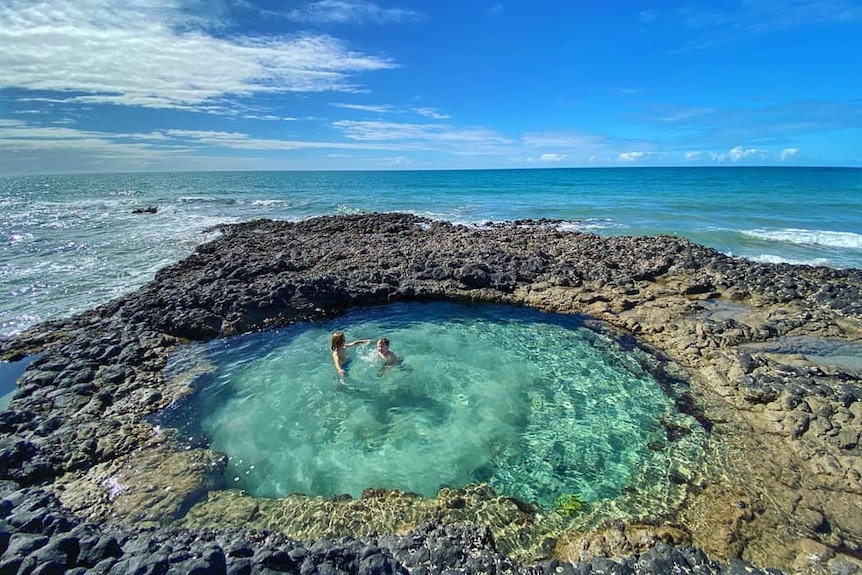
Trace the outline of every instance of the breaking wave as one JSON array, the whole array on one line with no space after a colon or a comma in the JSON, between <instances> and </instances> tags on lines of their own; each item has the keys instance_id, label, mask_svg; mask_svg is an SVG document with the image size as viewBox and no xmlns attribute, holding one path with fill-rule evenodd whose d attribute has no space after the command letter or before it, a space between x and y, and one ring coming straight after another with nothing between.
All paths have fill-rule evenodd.
<instances>
[{"instance_id":1,"label":"breaking wave","mask_svg":"<svg viewBox=\"0 0 862 575\"><path fill-rule=\"evenodd\" d=\"M816 245L849 249L862 249L862 234L843 232L789 228L774 230L755 229L741 231L743 235L763 240L784 242L805 245Z\"/></svg>"}]
</instances>

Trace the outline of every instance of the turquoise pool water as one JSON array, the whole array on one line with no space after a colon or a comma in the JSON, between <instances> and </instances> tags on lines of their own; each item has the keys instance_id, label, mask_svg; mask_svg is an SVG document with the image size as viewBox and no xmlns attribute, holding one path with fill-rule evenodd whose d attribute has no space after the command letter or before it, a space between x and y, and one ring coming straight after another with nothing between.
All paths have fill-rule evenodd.
<instances>
[{"instance_id":1,"label":"turquoise pool water","mask_svg":"<svg viewBox=\"0 0 862 575\"><path fill-rule=\"evenodd\" d=\"M447 303L411 303L356 310L327 322L299 324L283 329L184 347L166 371L170 375L189 370L189 365L212 364L212 370L196 379L191 404L176 408L170 417L186 434L206 436L212 448L229 455L226 484L259 496L360 494L367 487L394 488L434 497L441 486L460 487L473 482L487 482L499 493L548 506L569 493L588 503L612 498L627 490L643 490L668 479L684 458L691 457L703 432L696 420L675 410L674 402L643 366L656 360L633 346L623 346L610 335L586 328L581 318L512 307ZM348 341L370 337L372 343L351 347L348 376L338 377L328 348L332 331L345 330ZM385 368L375 352L374 341L385 336L403 364Z\"/></svg>"}]
</instances>

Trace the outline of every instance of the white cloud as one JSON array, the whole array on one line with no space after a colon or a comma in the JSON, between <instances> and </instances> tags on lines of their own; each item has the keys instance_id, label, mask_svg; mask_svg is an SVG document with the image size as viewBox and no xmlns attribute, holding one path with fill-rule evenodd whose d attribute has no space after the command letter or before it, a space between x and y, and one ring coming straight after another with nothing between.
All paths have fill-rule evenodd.
<instances>
[{"instance_id":1,"label":"white cloud","mask_svg":"<svg viewBox=\"0 0 862 575\"><path fill-rule=\"evenodd\" d=\"M289 121L296 120L295 118L285 117L267 114L268 115L246 114L242 114L242 119L252 120L269 121Z\"/></svg>"},{"instance_id":2,"label":"white cloud","mask_svg":"<svg viewBox=\"0 0 862 575\"><path fill-rule=\"evenodd\" d=\"M392 166L407 166L416 165L416 161L408 157L404 156L397 156L383 159L382 163Z\"/></svg>"},{"instance_id":3,"label":"white cloud","mask_svg":"<svg viewBox=\"0 0 862 575\"><path fill-rule=\"evenodd\" d=\"M625 164L636 163L649 163L652 165L656 165L669 157L668 153L660 151L636 151L632 152L623 152L618 154L616 162Z\"/></svg>"},{"instance_id":4,"label":"white cloud","mask_svg":"<svg viewBox=\"0 0 862 575\"><path fill-rule=\"evenodd\" d=\"M618 161L627 163L640 161L647 157L647 153L643 152L623 152L618 155Z\"/></svg>"},{"instance_id":5,"label":"white cloud","mask_svg":"<svg viewBox=\"0 0 862 575\"><path fill-rule=\"evenodd\" d=\"M342 131L347 138L367 142L378 141L398 142L403 149L439 150L461 155L474 154L494 154L509 153L513 141L491 130L479 127L473 128L459 128L444 124L422 124L375 121L357 121L343 120L332 123L334 127Z\"/></svg>"},{"instance_id":6,"label":"white cloud","mask_svg":"<svg viewBox=\"0 0 862 575\"><path fill-rule=\"evenodd\" d=\"M704 11L689 7L679 11L684 18L684 24L694 28L724 28L751 33L767 33L779 30L828 22L852 22L862 20L862 8L851 0L747 0L740 2L732 10L724 11L711 9Z\"/></svg>"},{"instance_id":7,"label":"white cloud","mask_svg":"<svg viewBox=\"0 0 862 575\"><path fill-rule=\"evenodd\" d=\"M402 149L399 145L390 143L368 143L291 140L257 138L245 133L198 130L185 130L174 129L165 131L166 135L189 144L200 144L222 148L246 150L286 150L309 149L339 149L362 150L398 150Z\"/></svg>"},{"instance_id":8,"label":"white cloud","mask_svg":"<svg viewBox=\"0 0 862 575\"><path fill-rule=\"evenodd\" d=\"M295 8L281 13L286 17L294 21L324 24L361 24L366 22L380 24L421 19L421 15L415 11L399 8L383 8L373 3L359 0L318 0L300 8Z\"/></svg>"},{"instance_id":9,"label":"white cloud","mask_svg":"<svg viewBox=\"0 0 862 575\"><path fill-rule=\"evenodd\" d=\"M747 159L764 155L764 152L755 148L744 149L741 145L733 148L726 154L722 154L721 160L728 159L734 162L741 161Z\"/></svg>"},{"instance_id":10,"label":"white cloud","mask_svg":"<svg viewBox=\"0 0 862 575\"><path fill-rule=\"evenodd\" d=\"M662 123L675 124L688 122L699 119L706 118L716 113L714 109L705 107L691 107L687 108L679 108L668 111L664 114L652 117L651 120Z\"/></svg>"},{"instance_id":11,"label":"white cloud","mask_svg":"<svg viewBox=\"0 0 862 575\"><path fill-rule=\"evenodd\" d=\"M352 75L396 66L388 59L352 52L338 40L325 35L303 35L291 37L229 38L212 36L192 27L177 1L141 0L7 0L0 5L0 88L59 91L71 94L60 102L103 103L159 108L187 108L219 111L224 108L226 98L285 92L356 91Z\"/></svg>"},{"instance_id":12,"label":"white cloud","mask_svg":"<svg viewBox=\"0 0 862 575\"><path fill-rule=\"evenodd\" d=\"M417 108L414 108L414 112L420 115L433 119L439 120L443 120L450 119L449 115L439 112L437 109L428 107L421 107Z\"/></svg>"},{"instance_id":13,"label":"white cloud","mask_svg":"<svg viewBox=\"0 0 862 575\"><path fill-rule=\"evenodd\" d=\"M31 126L25 123L11 120L0 120L0 150L6 155L33 153L72 153L111 158L158 156L164 154L166 150L157 145L167 139L162 133L138 133L120 134L81 130L63 127L41 127ZM172 152L187 151L181 146L175 146Z\"/></svg>"},{"instance_id":14,"label":"white cloud","mask_svg":"<svg viewBox=\"0 0 862 575\"><path fill-rule=\"evenodd\" d=\"M731 42L747 37L766 35L796 28L837 23L854 23L862 21L862 6L853 0L745 0L735 3L727 3L725 7L719 9L705 3L706 9L692 5L677 10L683 25L698 32L699 36L675 52L706 48Z\"/></svg>"},{"instance_id":15,"label":"white cloud","mask_svg":"<svg viewBox=\"0 0 862 575\"><path fill-rule=\"evenodd\" d=\"M528 157L523 161L528 164L545 163L558 163L566 160L570 157L565 154L549 153L545 153L537 157Z\"/></svg>"},{"instance_id":16,"label":"white cloud","mask_svg":"<svg viewBox=\"0 0 862 575\"><path fill-rule=\"evenodd\" d=\"M540 161L545 162L560 162L566 160L569 156L565 154L549 153L545 153L540 156Z\"/></svg>"},{"instance_id":17,"label":"white cloud","mask_svg":"<svg viewBox=\"0 0 862 575\"><path fill-rule=\"evenodd\" d=\"M199 151L205 148L244 150L266 150L331 149L396 151L402 148L396 144L390 143L323 142L314 141L267 139L256 138L245 133L198 130L169 130L144 133L116 133L82 130L64 127L46 127L32 126L21 121L0 119L0 156L33 152L54 153L62 151L95 158L115 159L132 156L156 160Z\"/></svg>"},{"instance_id":18,"label":"white cloud","mask_svg":"<svg viewBox=\"0 0 862 575\"><path fill-rule=\"evenodd\" d=\"M334 103L331 105L333 106L345 109L349 109L372 112L379 113L386 113L392 111L392 107L388 105L372 105L356 104Z\"/></svg>"},{"instance_id":19,"label":"white cloud","mask_svg":"<svg viewBox=\"0 0 862 575\"><path fill-rule=\"evenodd\" d=\"M639 17L640 21L644 24L650 24L656 21L657 16L655 12L651 10L644 10L639 13Z\"/></svg>"},{"instance_id":20,"label":"white cloud","mask_svg":"<svg viewBox=\"0 0 862 575\"><path fill-rule=\"evenodd\" d=\"M744 148L741 146L737 146L726 152L716 153L710 153L711 159L716 162L737 162L754 159L766 159L769 153L765 150L761 150L756 148Z\"/></svg>"},{"instance_id":21,"label":"white cloud","mask_svg":"<svg viewBox=\"0 0 862 575\"><path fill-rule=\"evenodd\" d=\"M780 152L780 160L785 161L791 159L795 157L799 154L799 150L796 148L786 148Z\"/></svg>"},{"instance_id":22,"label":"white cloud","mask_svg":"<svg viewBox=\"0 0 862 575\"><path fill-rule=\"evenodd\" d=\"M699 151L690 151L684 153L684 158L687 160L694 161L699 160L703 157L703 152Z\"/></svg>"}]
</instances>

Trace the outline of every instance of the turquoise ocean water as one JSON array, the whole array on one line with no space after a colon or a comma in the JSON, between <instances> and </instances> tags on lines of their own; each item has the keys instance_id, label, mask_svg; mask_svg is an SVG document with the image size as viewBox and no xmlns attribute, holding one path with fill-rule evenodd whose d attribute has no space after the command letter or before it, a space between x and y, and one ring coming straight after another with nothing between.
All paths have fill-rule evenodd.
<instances>
[{"instance_id":1,"label":"turquoise ocean water","mask_svg":"<svg viewBox=\"0 0 862 575\"><path fill-rule=\"evenodd\" d=\"M293 220L328 214L398 211L469 224L530 218L564 219L564 228L608 235L642 235L669 234L683 236L731 255L762 261L777 261L838 267L862 267L862 170L819 168L632 168L618 169L488 170L476 171L158 173L0 177L0 337L9 336L36 323L81 312L152 280L156 270L186 256L200 243L215 236L205 231L214 224L262 218ZM132 214L135 208L157 206L156 214Z\"/></svg>"}]
</instances>

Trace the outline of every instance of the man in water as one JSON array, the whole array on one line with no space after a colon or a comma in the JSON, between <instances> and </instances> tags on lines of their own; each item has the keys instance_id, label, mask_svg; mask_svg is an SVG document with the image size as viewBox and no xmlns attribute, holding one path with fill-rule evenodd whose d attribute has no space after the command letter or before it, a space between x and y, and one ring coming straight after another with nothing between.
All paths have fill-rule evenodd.
<instances>
[{"instance_id":1,"label":"man in water","mask_svg":"<svg viewBox=\"0 0 862 575\"><path fill-rule=\"evenodd\" d=\"M385 366L392 366L400 364L402 360L389 349L390 341L386 338L380 338L377 343L377 355L382 358Z\"/></svg>"}]
</instances>

